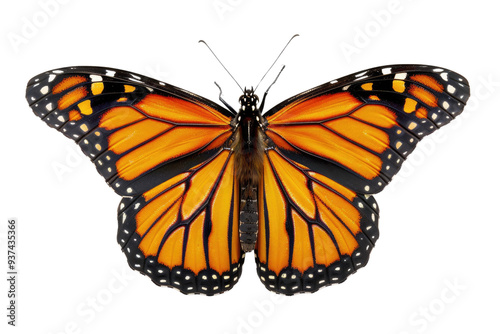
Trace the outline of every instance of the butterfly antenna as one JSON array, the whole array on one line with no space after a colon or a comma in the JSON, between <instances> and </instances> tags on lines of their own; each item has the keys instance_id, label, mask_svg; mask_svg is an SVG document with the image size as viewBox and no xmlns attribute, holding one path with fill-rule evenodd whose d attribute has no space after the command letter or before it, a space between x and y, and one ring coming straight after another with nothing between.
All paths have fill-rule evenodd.
<instances>
[{"instance_id":1,"label":"butterfly antenna","mask_svg":"<svg viewBox=\"0 0 500 334\"><path fill-rule=\"evenodd\" d=\"M275 60L269 68L265 73L257 85L255 89L255 92L262 81L271 69L275 64L292 40L296 37L300 35L296 34L294 35L293 35L284 47Z\"/></svg>"},{"instance_id":2,"label":"butterfly antenna","mask_svg":"<svg viewBox=\"0 0 500 334\"><path fill-rule=\"evenodd\" d=\"M262 101L260 105L259 110L262 115L263 111L263 110L267 95L270 89L274 84L277 80L280 75L284 69L285 67L285 65L283 65L277 76L276 76L274 80L270 85L263 95Z\"/></svg>"},{"instance_id":3,"label":"butterfly antenna","mask_svg":"<svg viewBox=\"0 0 500 334\"><path fill-rule=\"evenodd\" d=\"M244 91L243 89L233 76L223 64L213 51L204 40L200 40L199 43L201 43L205 44L210 51L220 64L226 71L238 86L243 93Z\"/></svg>"}]
</instances>

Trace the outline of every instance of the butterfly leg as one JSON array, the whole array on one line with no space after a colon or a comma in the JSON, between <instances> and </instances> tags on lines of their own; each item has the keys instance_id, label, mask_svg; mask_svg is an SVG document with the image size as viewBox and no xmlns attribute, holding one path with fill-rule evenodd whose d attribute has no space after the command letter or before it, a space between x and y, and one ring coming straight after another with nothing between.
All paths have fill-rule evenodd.
<instances>
[{"instance_id":1,"label":"butterfly leg","mask_svg":"<svg viewBox=\"0 0 500 334\"><path fill-rule=\"evenodd\" d=\"M229 110L232 114L236 115L237 113L234 108L225 101L222 96L222 90L220 86L214 81L215 85L219 88L220 93L219 94L219 99Z\"/></svg>"}]
</instances>

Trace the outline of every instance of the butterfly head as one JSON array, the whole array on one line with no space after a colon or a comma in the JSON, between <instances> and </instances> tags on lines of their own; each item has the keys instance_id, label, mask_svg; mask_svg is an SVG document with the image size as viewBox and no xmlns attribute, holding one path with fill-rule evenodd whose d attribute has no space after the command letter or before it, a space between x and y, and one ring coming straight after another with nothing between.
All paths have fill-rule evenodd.
<instances>
[{"instance_id":1,"label":"butterfly head","mask_svg":"<svg viewBox=\"0 0 500 334\"><path fill-rule=\"evenodd\" d=\"M240 96L239 101L240 105L241 105L240 109L240 113L244 115L251 115L255 114L258 110L257 105L259 101L258 97L255 93L253 87L249 88L251 89L245 88L243 93L244 94Z\"/></svg>"}]
</instances>

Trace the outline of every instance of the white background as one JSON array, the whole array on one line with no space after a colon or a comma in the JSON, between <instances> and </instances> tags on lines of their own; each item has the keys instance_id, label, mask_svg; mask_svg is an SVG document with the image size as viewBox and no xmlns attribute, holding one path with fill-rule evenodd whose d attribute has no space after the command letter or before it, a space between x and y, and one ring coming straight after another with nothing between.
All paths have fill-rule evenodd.
<instances>
[{"instance_id":1,"label":"white background","mask_svg":"<svg viewBox=\"0 0 500 334\"><path fill-rule=\"evenodd\" d=\"M396 334L489 332L498 326L500 287L498 237L500 233L498 210L498 136L500 79L497 12L487 1L289 1L239 0L178 1L113 1L29 0L2 2L0 22L2 26L1 97L1 167L0 229L2 272L6 272L6 227L9 216L19 218L18 328L6 326L7 287L5 278L0 281L1 331L8 327L10 333L241 333L392 333ZM259 88L261 95L284 63L287 67L269 95L268 107L313 86L369 67L398 63L420 63L446 67L464 75L471 83L472 98L464 113L450 125L422 141L393 183L376 197L381 209L381 236L367 266L340 285L328 287L316 293L284 298L267 291L257 277L252 256L247 257L241 281L230 291L216 297L186 296L175 290L158 287L129 267L115 239L118 198L81 154L76 145L35 117L24 99L25 84L32 76L49 69L74 65L96 65L120 68L155 77L217 101L218 91L212 81L216 80L223 88L226 99L236 108L239 90L198 39L205 39L242 85L255 85L290 37L296 33L300 33ZM66 166L59 178L53 166ZM349 55L341 50L348 47L356 52Z\"/></svg>"}]
</instances>

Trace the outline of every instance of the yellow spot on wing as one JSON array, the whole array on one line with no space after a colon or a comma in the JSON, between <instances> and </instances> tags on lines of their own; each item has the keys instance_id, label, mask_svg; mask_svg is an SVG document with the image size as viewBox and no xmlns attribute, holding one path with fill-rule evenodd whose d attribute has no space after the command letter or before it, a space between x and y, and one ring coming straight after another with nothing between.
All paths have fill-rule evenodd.
<instances>
[{"instance_id":1,"label":"yellow spot on wing","mask_svg":"<svg viewBox=\"0 0 500 334\"><path fill-rule=\"evenodd\" d=\"M371 91L373 86L373 83L366 83L362 85L361 84L361 88L364 90Z\"/></svg>"},{"instance_id":2,"label":"yellow spot on wing","mask_svg":"<svg viewBox=\"0 0 500 334\"><path fill-rule=\"evenodd\" d=\"M124 85L124 89L125 93L127 93L135 91L136 88L133 86L128 85Z\"/></svg>"},{"instance_id":3,"label":"yellow spot on wing","mask_svg":"<svg viewBox=\"0 0 500 334\"><path fill-rule=\"evenodd\" d=\"M104 84L101 82L96 82L91 84L91 90L93 95L97 95L101 94L104 88Z\"/></svg>"},{"instance_id":4,"label":"yellow spot on wing","mask_svg":"<svg viewBox=\"0 0 500 334\"><path fill-rule=\"evenodd\" d=\"M87 132L88 130L88 128L86 124L82 124L80 127L82 131Z\"/></svg>"},{"instance_id":5,"label":"yellow spot on wing","mask_svg":"<svg viewBox=\"0 0 500 334\"><path fill-rule=\"evenodd\" d=\"M393 87L394 91L401 93L403 93L405 90L405 82L401 80L393 80Z\"/></svg>"},{"instance_id":6,"label":"yellow spot on wing","mask_svg":"<svg viewBox=\"0 0 500 334\"><path fill-rule=\"evenodd\" d=\"M80 109L81 114L87 115L91 115L93 111L92 109L90 100L86 100L78 104L78 108Z\"/></svg>"},{"instance_id":7,"label":"yellow spot on wing","mask_svg":"<svg viewBox=\"0 0 500 334\"><path fill-rule=\"evenodd\" d=\"M416 105L417 105L417 101L410 98L406 98L404 106L404 110L406 113L410 113L414 111L415 111Z\"/></svg>"},{"instance_id":8,"label":"yellow spot on wing","mask_svg":"<svg viewBox=\"0 0 500 334\"><path fill-rule=\"evenodd\" d=\"M415 122L411 122L409 126L408 127L409 130L414 130L412 129L416 128L417 124Z\"/></svg>"}]
</instances>

